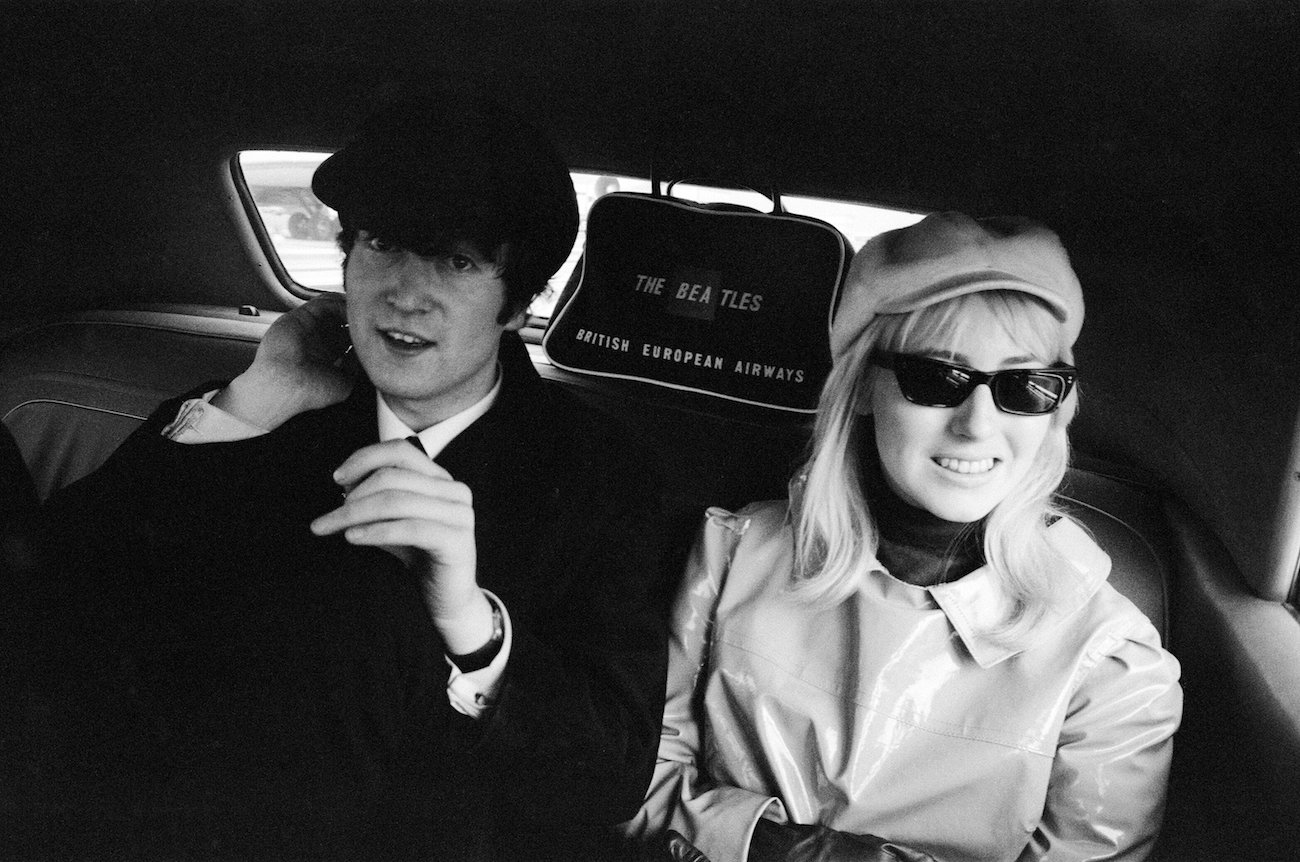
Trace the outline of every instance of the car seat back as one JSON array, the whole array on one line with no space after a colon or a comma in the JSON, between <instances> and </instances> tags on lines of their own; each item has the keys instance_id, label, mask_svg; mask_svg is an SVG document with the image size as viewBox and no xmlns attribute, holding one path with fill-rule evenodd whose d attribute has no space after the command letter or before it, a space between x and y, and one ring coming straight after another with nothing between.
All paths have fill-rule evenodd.
<instances>
[{"instance_id":1,"label":"car seat back","mask_svg":"<svg viewBox=\"0 0 1300 862\"><path fill-rule=\"evenodd\" d=\"M97 467L163 400L210 381L229 380L247 367L273 315L249 318L228 309L193 308L180 311L136 310L90 313L38 323L0 340L0 418L13 436L41 499ZM548 363L539 346L530 349L543 376L617 417L655 448L662 468L671 546L677 559L683 558L706 507L714 504L737 509L748 501L784 497L787 480L801 459L810 433L811 414L754 405L714 395L625 378L573 372ZM1078 456L1060 492L1063 504L1113 558L1112 583L1139 606L1167 637L1169 630L1169 593L1175 570L1162 492L1157 486L1111 464Z\"/></svg>"}]
</instances>

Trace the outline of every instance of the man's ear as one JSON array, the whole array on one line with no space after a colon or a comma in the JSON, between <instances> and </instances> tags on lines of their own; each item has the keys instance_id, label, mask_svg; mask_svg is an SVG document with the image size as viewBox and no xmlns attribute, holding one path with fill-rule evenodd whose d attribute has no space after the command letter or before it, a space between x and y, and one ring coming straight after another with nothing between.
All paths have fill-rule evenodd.
<instances>
[{"instance_id":1,"label":"man's ear","mask_svg":"<svg viewBox=\"0 0 1300 862\"><path fill-rule=\"evenodd\" d=\"M527 306L516 312L514 315L507 319L503 325L506 331L518 332L526 324L528 317Z\"/></svg>"}]
</instances>

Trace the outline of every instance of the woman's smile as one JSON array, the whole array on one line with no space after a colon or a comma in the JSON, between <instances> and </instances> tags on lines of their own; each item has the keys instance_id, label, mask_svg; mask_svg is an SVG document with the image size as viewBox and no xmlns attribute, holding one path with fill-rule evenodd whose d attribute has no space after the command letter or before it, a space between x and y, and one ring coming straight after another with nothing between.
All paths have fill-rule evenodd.
<instances>
[{"instance_id":1,"label":"woman's smile","mask_svg":"<svg viewBox=\"0 0 1300 862\"><path fill-rule=\"evenodd\" d=\"M932 460L940 467L951 472L970 475L987 473L993 469L997 463L997 458L985 458L974 460L961 459L949 457L937 457Z\"/></svg>"}]
</instances>

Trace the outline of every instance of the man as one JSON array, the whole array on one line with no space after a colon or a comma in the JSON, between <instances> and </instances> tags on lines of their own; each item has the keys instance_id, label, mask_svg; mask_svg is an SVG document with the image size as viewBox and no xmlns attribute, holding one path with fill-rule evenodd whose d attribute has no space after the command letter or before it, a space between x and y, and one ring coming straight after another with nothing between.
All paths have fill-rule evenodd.
<instances>
[{"instance_id":1,"label":"man","mask_svg":"<svg viewBox=\"0 0 1300 862\"><path fill-rule=\"evenodd\" d=\"M654 765L664 689L664 636L647 594L657 570L657 495L640 448L576 398L541 382L518 335L529 303L568 255L578 228L574 190L564 163L537 130L491 106L449 99L389 107L316 171L312 187L340 216L346 297L320 296L272 325L247 371L229 383L165 405L95 474L58 495L45 510L49 544L62 546L56 604L68 636L50 651L79 670L45 698L80 708L63 721L34 819L59 823L56 849L77 854L450 858L580 858L600 829L635 813Z\"/></svg>"}]
</instances>

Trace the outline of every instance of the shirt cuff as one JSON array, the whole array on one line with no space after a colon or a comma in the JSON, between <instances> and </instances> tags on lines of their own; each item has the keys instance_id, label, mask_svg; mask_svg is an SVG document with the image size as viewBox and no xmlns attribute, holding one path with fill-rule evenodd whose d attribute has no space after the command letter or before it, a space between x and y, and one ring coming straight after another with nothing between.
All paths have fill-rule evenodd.
<instances>
[{"instance_id":1,"label":"shirt cuff","mask_svg":"<svg viewBox=\"0 0 1300 862\"><path fill-rule=\"evenodd\" d=\"M195 444L238 441L266 434L266 429L251 424L211 404L211 399L221 390L213 390L204 394L202 398L189 399L182 404L175 419L162 430L162 436L172 441L184 444Z\"/></svg>"},{"instance_id":2,"label":"shirt cuff","mask_svg":"<svg viewBox=\"0 0 1300 862\"><path fill-rule=\"evenodd\" d=\"M501 613L504 633L500 651L487 667L468 673L462 673L449 656L446 660L451 670L447 686L448 699L452 707L461 713L475 719L482 717L495 706L512 646L512 626L509 614L501 600L488 590L482 590L490 603Z\"/></svg>"}]
</instances>

